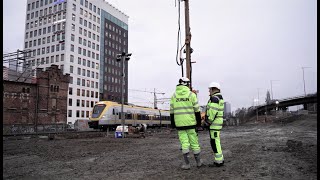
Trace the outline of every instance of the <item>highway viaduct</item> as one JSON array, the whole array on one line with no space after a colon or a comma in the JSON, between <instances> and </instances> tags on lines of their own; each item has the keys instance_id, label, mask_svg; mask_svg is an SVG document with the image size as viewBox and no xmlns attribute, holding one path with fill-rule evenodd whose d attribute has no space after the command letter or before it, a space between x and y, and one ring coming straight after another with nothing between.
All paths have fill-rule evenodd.
<instances>
[{"instance_id":1,"label":"highway viaduct","mask_svg":"<svg viewBox=\"0 0 320 180\"><path fill-rule=\"evenodd\" d=\"M273 100L268 104L263 104L255 107L254 110L255 112L258 108L258 112L259 114L263 114L266 112L264 111L269 111L277 108L280 110L286 110L288 107L298 105L303 105L305 110L307 110L307 104L316 103L317 103L317 93L313 93L315 94L309 94L305 96L297 96L283 99ZM278 103L275 102L279 101L278 102Z\"/></svg>"}]
</instances>

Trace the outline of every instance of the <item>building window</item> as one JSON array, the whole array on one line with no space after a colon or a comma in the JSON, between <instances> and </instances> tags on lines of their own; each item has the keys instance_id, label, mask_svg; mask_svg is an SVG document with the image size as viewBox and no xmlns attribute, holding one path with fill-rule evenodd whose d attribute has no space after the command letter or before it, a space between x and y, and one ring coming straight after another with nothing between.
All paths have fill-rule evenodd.
<instances>
[{"instance_id":1,"label":"building window","mask_svg":"<svg viewBox=\"0 0 320 180\"><path fill-rule=\"evenodd\" d=\"M83 38L79 37L79 44L82 44L82 39Z\"/></svg>"},{"instance_id":2,"label":"building window","mask_svg":"<svg viewBox=\"0 0 320 180\"><path fill-rule=\"evenodd\" d=\"M77 99L77 103L76 106L79 107L80 105L80 99Z\"/></svg>"},{"instance_id":3,"label":"building window","mask_svg":"<svg viewBox=\"0 0 320 180\"><path fill-rule=\"evenodd\" d=\"M80 111L78 109L76 112L76 117L80 117Z\"/></svg>"},{"instance_id":4,"label":"building window","mask_svg":"<svg viewBox=\"0 0 320 180\"><path fill-rule=\"evenodd\" d=\"M73 66L70 66L70 73L73 73Z\"/></svg>"},{"instance_id":5,"label":"building window","mask_svg":"<svg viewBox=\"0 0 320 180\"><path fill-rule=\"evenodd\" d=\"M70 55L70 62L74 62L74 56L72 55Z\"/></svg>"},{"instance_id":6,"label":"building window","mask_svg":"<svg viewBox=\"0 0 320 180\"><path fill-rule=\"evenodd\" d=\"M60 65L60 69L61 69L63 73L64 71L64 65Z\"/></svg>"},{"instance_id":7,"label":"building window","mask_svg":"<svg viewBox=\"0 0 320 180\"><path fill-rule=\"evenodd\" d=\"M77 5L73 4L72 10L76 11L76 6Z\"/></svg>"},{"instance_id":8,"label":"building window","mask_svg":"<svg viewBox=\"0 0 320 180\"><path fill-rule=\"evenodd\" d=\"M61 54L60 56L60 60L63 61L64 61L64 54Z\"/></svg>"},{"instance_id":9,"label":"building window","mask_svg":"<svg viewBox=\"0 0 320 180\"><path fill-rule=\"evenodd\" d=\"M82 48L80 47L78 47L78 54L80 54L81 56Z\"/></svg>"},{"instance_id":10,"label":"building window","mask_svg":"<svg viewBox=\"0 0 320 180\"><path fill-rule=\"evenodd\" d=\"M75 24L72 24L72 31L75 31Z\"/></svg>"},{"instance_id":11,"label":"building window","mask_svg":"<svg viewBox=\"0 0 320 180\"><path fill-rule=\"evenodd\" d=\"M75 21L75 14L72 14L72 20Z\"/></svg>"},{"instance_id":12,"label":"building window","mask_svg":"<svg viewBox=\"0 0 320 180\"><path fill-rule=\"evenodd\" d=\"M73 34L71 34L71 41L74 41L75 39L75 35Z\"/></svg>"},{"instance_id":13,"label":"building window","mask_svg":"<svg viewBox=\"0 0 320 180\"><path fill-rule=\"evenodd\" d=\"M80 96L80 89L77 89L77 96Z\"/></svg>"},{"instance_id":14,"label":"building window","mask_svg":"<svg viewBox=\"0 0 320 180\"><path fill-rule=\"evenodd\" d=\"M74 52L74 45L72 43L71 46L70 50L73 52Z\"/></svg>"},{"instance_id":15,"label":"building window","mask_svg":"<svg viewBox=\"0 0 320 180\"><path fill-rule=\"evenodd\" d=\"M72 95L73 93L73 88L71 87L69 87L69 95Z\"/></svg>"},{"instance_id":16,"label":"building window","mask_svg":"<svg viewBox=\"0 0 320 180\"><path fill-rule=\"evenodd\" d=\"M72 110L68 110L68 117L72 117Z\"/></svg>"},{"instance_id":17,"label":"building window","mask_svg":"<svg viewBox=\"0 0 320 180\"><path fill-rule=\"evenodd\" d=\"M69 106L72 106L72 100L73 99L69 98Z\"/></svg>"}]
</instances>

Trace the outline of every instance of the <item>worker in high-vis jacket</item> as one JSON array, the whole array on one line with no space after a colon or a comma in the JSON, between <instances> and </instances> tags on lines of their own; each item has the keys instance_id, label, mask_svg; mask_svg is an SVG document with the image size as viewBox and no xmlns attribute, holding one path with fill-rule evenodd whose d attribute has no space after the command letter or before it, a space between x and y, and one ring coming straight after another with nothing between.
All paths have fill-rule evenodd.
<instances>
[{"instance_id":1,"label":"worker in high-vis jacket","mask_svg":"<svg viewBox=\"0 0 320 180\"><path fill-rule=\"evenodd\" d=\"M181 168L186 170L190 169L189 152L190 147L193 152L196 161L197 167L201 167L203 164L200 158L200 151L201 153L200 146L198 140L198 136L196 130L196 128L201 126L201 121L200 110L196 94L189 89L190 80L185 77L179 78L179 83L176 87L176 91L171 98L170 105L170 111L171 127L177 129L179 138L181 144L181 148L184 159L184 163L182 164Z\"/></svg>"},{"instance_id":2,"label":"worker in high-vis jacket","mask_svg":"<svg viewBox=\"0 0 320 180\"><path fill-rule=\"evenodd\" d=\"M220 92L220 84L216 82L212 82L209 86L209 90L210 96L206 109L205 123L209 126L210 138L210 142L212 149L214 153L214 160L212 164L209 164L209 167L214 167L214 166L218 167L223 166L224 162L224 159L220 142L220 132L222 128L223 124L224 102L223 98Z\"/></svg>"}]
</instances>

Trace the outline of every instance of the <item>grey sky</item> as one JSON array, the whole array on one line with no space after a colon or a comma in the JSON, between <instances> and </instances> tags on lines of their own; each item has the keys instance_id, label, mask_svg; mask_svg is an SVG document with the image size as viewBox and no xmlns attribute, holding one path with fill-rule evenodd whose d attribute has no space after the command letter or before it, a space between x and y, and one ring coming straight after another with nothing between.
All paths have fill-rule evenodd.
<instances>
[{"instance_id":1,"label":"grey sky","mask_svg":"<svg viewBox=\"0 0 320 180\"><path fill-rule=\"evenodd\" d=\"M250 107L253 103L253 99L258 97L258 87L260 103L264 103L267 89L271 89L270 80L280 80L272 82L273 98L282 98L304 94L302 74L302 66L312 67L305 70L305 81L307 94L316 92L317 82L317 21L317 0L233 0L224 1L190 0L190 24L192 37L190 46L195 50L192 54L192 61L197 61L193 66L192 80L194 88L199 90L198 98L201 105L206 104L208 97L208 84L212 81L220 82L224 99L231 103L232 111L242 107ZM158 95L158 98L166 98L171 96L175 89L178 79L181 75L181 68L176 63L177 34L178 26L178 6L175 7L175 0L152 1L148 0L109 0L109 2L129 16L129 52L133 54L129 64L129 89L152 91L154 87L159 92L165 92L165 95ZM23 48L23 44L26 0L4 0L4 52L10 52ZM152 106L153 97L152 93L145 93L129 91L129 102L145 102L144 105ZM184 2L181 2L181 15L182 45L184 42ZM159 108L168 108L168 104L160 104Z\"/></svg>"}]
</instances>

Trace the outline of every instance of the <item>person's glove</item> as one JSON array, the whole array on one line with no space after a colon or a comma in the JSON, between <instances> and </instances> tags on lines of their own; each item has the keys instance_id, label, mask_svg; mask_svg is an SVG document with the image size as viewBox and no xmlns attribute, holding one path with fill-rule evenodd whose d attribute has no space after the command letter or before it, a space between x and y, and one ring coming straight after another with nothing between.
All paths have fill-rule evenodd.
<instances>
[{"instance_id":1,"label":"person's glove","mask_svg":"<svg viewBox=\"0 0 320 180\"><path fill-rule=\"evenodd\" d=\"M202 122L204 122L204 126L205 126L209 127L212 123L207 119L206 119Z\"/></svg>"}]
</instances>

